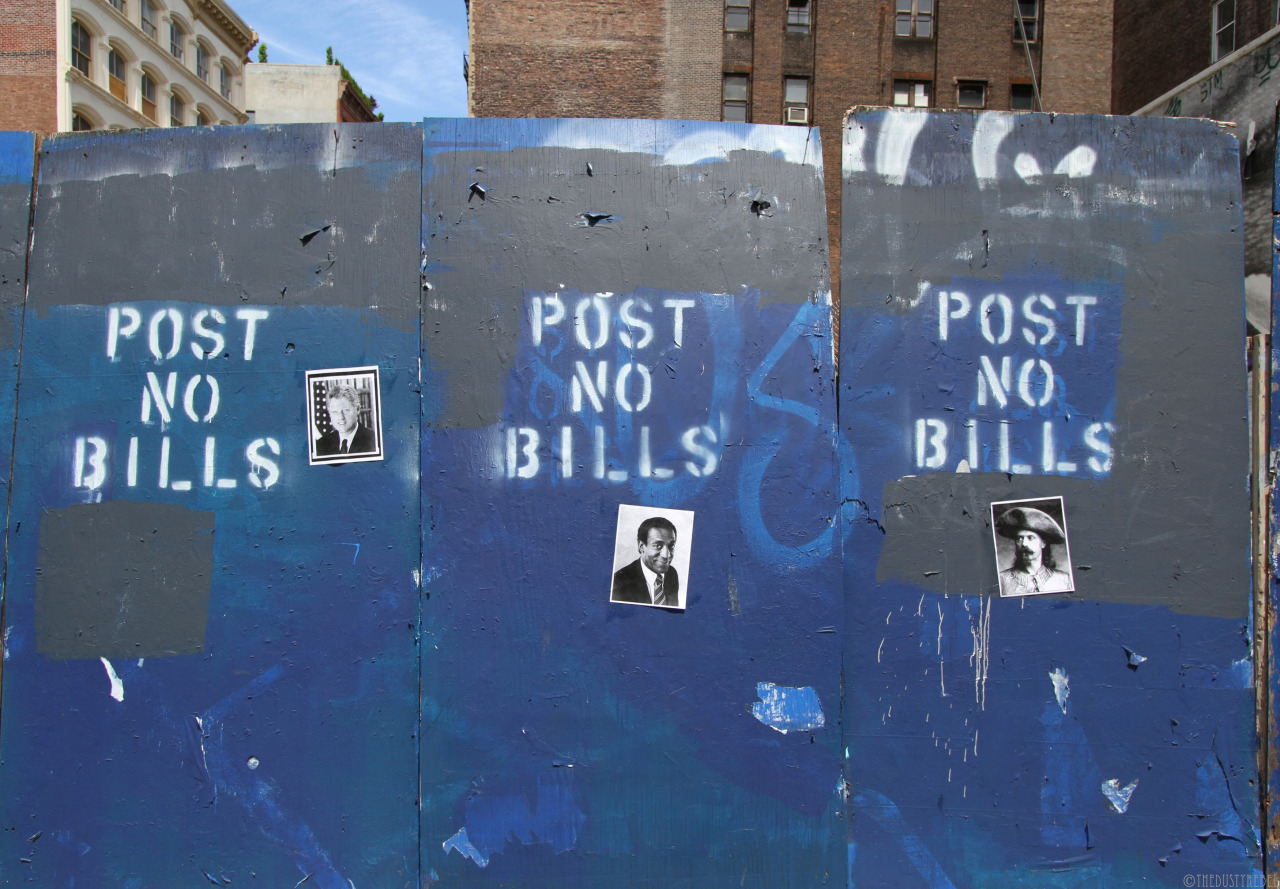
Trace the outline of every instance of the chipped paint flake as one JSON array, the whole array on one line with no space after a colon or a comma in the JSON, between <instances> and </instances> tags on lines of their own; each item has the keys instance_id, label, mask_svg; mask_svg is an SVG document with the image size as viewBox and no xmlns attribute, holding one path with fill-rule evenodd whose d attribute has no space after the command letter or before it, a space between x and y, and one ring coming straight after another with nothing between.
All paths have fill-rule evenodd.
<instances>
[{"instance_id":1,"label":"chipped paint flake","mask_svg":"<svg viewBox=\"0 0 1280 889\"><path fill-rule=\"evenodd\" d=\"M1056 700L1064 715L1067 710L1067 701L1070 694L1068 674L1061 668L1054 668L1049 674L1051 680L1053 684L1054 692Z\"/></svg>"},{"instance_id":2,"label":"chipped paint flake","mask_svg":"<svg viewBox=\"0 0 1280 889\"><path fill-rule=\"evenodd\" d=\"M110 696L118 702L122 702L124 698L124 690L122 681L115 670L113 666L104 656L99 659L105 668L110 684Z\"/></svg>"},{"instance_id":3,"label":"chipped paint flake","mask_svg":"<svg viewBox=\"0 0 1280 889\"><path fill-rule=\"evenodd\" d=\"M1132 796L1138 784L1137 778L1123 788L1119 786L1119 779L1112 778L1102 782L1101 791L1108 800L1113 809L1119 814L1125 814Z\"/></svg>"},{"instance_id":4,"label":"chipped paint flake","mask_svg":"<svg viewBox=\"0 0 1280 889\"><path fill-rule=\"evenodd\" d=\"M785 687L761 681L757 686L757 694L761 700L752 704L752 715L762 723L784 734L793 731L813 730L825 726L825 719L818 696L812 687Z\"/></svg>"},{"instance_id":5,"label":"chipped paint flake","mask_svg":"<svg viewBox=\"0 0 1280 889\"><path fill-rule=\"evenodd\" d=\"M487 867L490 859L478 850L469 840L466 827L464 826L442 844L445 853L456 850L465 857L469 858L481 868Z\"/></svg>"}]
</instances>

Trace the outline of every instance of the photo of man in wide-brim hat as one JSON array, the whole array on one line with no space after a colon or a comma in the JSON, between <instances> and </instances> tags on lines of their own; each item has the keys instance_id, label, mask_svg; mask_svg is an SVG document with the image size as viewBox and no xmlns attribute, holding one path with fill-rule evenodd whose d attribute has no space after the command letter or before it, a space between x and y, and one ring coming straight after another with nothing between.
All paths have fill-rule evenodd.
<instances>
[{"instance_id":1,"label":"photo of man in wide-brim hat","mask_svg":"<svg viewBox=\"0 0 1280 889\"><path fill-rule=\"evenodd\" d=\"M992 504L993 527L996 535L1012 541L1013 564L1000 571L999 579L1001 596L1021 596L1074 591L1068 555L1063 564L1067 570L1060 570L1053 549L1060 546L1064 555L1068 552L1064 526L1046 508L1063 515L1061 497L1032 501L1012 501ZM999 560L1000 543L997 538L997 556Z\"/></svg>"}]
</instances>

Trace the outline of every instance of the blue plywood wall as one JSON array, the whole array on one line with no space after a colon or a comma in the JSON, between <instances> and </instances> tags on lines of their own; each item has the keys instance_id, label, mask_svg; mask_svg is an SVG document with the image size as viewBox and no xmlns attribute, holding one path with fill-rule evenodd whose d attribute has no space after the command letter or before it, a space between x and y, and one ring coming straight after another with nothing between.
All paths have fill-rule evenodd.
<instances>
[{"instance_id":1,"label":"blue plywood wall","mask_svg":"<svg viewBox=\"0 0 1280 889\"><path fill-rule=\"evenodd\" d=\"M0 223L0 294L23 371L16 406L0 392L0 422L15 423L0 704L0 884L421 886L1184 885L1187 875L1258 875L1260 830L1250 632L1238 176L1234 140L1206 122L869 111L852 116L844 137L845 227L838 380L818 131L688 122L430 120L421 125L259 127L54 137L40 151L30 282L24 275L32 138L1 142ZM990 502L1061 495L1075 592L1001 599ZM315 466L328 416L308 372L376 367L379 459ZM643 558L636 522L659 514L675 522L674 608L610 601L615 576Z\"/></svg>"},{"instance_id":2,"label":"blue plywood wall","mask_svg":"<svg viewBox=\"0 0 1280 889\"><path fill-rule=\"evenodd\" d=\"M0 133L0 369L0 428L8 430L13 422L18 375L20 338L23 318L23 299L25 292L27 251L29 236L35 141L30 133ZM11 435L0 432L0 497L7 505L12 441Z\"/></svg>"},{"instance_id":3,"label":"blue plywood wall","mask_svg":"<svg viewBox=\"0 0 1280 889\"><path fill-rule=\"evenodd\" d=\"M846 547L846 725L851 802L850 879L859 885L1192 885L1197 875L1256 876L1261 869L1250 628L1239 182L1236 141L1211 122L865 111L852 116L846 129L840 423L854 447L867 521L852 523ZM1014 598L999 596L991 502L1062 496L1070 552L1054 547L1074 572L1075 592Z\"/></svg>"},{"instance_id":4,"label":"blue plywood wall","mask_svg":"<svg viewBox=\"0 0 1280 889\"><path fill-rule=\"evenodd\" d=\"M417 250L421 128L398 126L154 132L50 139L42 150L20 395L6 603L0 874L11 884L129 886L267 883L273 885L416 885L417 588L418 542ZM366 365L381 370L385 461L309 467L306 370Z\"/></svg>"},{"instance_id":5,"label":"blue plywood wall","mask_svg":"<svg viewBox=\"0 0 1280 889\"><path fill-rule=\"evenodd\" d=\"M428 121L424 169L424 399L436 412L424 430L423 861L444 884L549 886L657 882L667 885L814 884L838 870L842 856L839 742L839 580L833 343L825 255L825 217L816 131L656 121ZM676 542L688 557L683 611L609 602L613 570L637 558L634 530L617 532L620 505L691 512L694 526Z\"/></svg>"}]
</instances>

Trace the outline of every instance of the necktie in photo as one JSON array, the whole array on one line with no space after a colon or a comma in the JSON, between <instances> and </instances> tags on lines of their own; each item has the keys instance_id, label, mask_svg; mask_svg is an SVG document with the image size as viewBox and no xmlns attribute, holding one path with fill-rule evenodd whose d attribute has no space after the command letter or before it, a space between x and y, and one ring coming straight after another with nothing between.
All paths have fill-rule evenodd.
<instances>
[{"instance_id":1,"label":"necktie in photo","mask_svg":"<svg viewBox=\"0 0 1280 889\"><path fill-rule=\"evenodd\" d=\"M341 444L340 453L344 454L348 453L348 442L344 440Z\"/></svg>"},{"instance_id":2,"label":"necktie in photo","mask_svg":"<svg viewBox=\"0 0 1280 889\"><path fill-rule=\"evenodd\" d=\"M665 605L665 595L662 575L656 575L654 583L654 605Z\"/></svg>"}]
</instances>

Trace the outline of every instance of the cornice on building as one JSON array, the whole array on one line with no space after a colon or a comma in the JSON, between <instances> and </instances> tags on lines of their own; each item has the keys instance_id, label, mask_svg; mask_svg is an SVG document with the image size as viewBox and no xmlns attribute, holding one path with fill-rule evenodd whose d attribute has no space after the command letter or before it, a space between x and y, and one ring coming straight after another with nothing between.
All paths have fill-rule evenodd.
<instances>
[{"instance_id":1,"label":"cornice on building","mask_svg":"<svg viewBox=\"0 0 1280 889\"><path fill-rule=\"evenodd\" d=\"M197 14L202 13L212 22L218 25L230 37L229 43L241 47L242 61L248 61L248 52L258 41L258 35L235 13L233 9L221 0L195 0L194 6Z\"/></svg>"}]
</instances>

